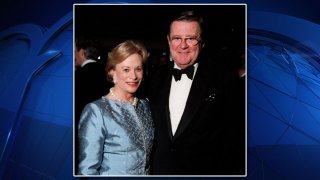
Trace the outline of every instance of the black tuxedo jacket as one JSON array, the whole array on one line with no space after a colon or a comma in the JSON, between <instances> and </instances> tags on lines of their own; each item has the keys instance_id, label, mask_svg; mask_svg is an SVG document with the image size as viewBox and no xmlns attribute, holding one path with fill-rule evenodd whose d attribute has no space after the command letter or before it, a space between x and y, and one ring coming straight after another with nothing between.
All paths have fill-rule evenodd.
<instances>
[{"instance_id":1,"label":"black tuxedo jacket","mask_svg":"<svg viewBox=\"0 0 320 180\"><path fill-rule=\"evenodd\" d=\"M150 104L155 124L155 140L152 153L151 162L151 174L200 175L245 175L245 120L244 113L240 113L244 108L240 107L235 95L237 76L220 65L213 63L213 60L209 61L201 60L194 78L181 120L175 134L172 134L169 107L169 96L172 77L172 71L173 63L159 69L154 75L150 84L149 94ZM214 61L219 61L215 58Z\"/></svg>"}]
</instances>

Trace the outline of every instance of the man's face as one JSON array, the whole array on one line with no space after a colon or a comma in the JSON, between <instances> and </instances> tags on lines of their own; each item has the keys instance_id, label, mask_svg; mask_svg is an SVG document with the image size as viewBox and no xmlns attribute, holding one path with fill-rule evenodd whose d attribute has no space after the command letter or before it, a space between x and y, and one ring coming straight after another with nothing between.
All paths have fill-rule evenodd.
<instances>
[{"instance_id":1,"label":"man's face","mask_svg":"<svg viewBox=\"0 0 320 180\"><path fill-rule=\"evenodd\" d=\"M82 49L78 49L76 46L75 49L74 54L75 52L74 56L75 60L74 58L75 64L76 67L81 66L82 62L83 62L83 58L84 54L83 55L84 51L83 53L84 50Z\"/></svg>"},{"instance_id":2,"label":"man's face","mask_svg":"<svg viewBox=\"0 0 320 180\"><path fill-rule=\"evenodd\" d=\"M203 45L201 42L201 30L198 22L192 21L175 21L171 24L170 33L167 38L168 40L170 51L171 57L180 68L183 69L192 65L193 65L198 57Z\"/></svg>"}]
</instances>

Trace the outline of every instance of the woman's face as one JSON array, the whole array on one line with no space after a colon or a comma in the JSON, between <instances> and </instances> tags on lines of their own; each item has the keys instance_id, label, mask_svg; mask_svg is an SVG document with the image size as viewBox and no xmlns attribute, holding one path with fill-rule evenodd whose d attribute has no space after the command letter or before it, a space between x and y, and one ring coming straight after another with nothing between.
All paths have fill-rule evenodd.
<instances>
[{"instance_id":1,"label":"woman's face","mask_svg":"<svg viewBox=\"0 0 320 180\"><path fill-rule=\"evenodd\" d=\"M115 89L120 93L124 95L128 94L132 94L136 92L140 84L143 77L143 72L142 57L138 54L137 53L130 55L130 56L120 63L116 65L114 69L110 70L110 73L113 77L114 82L115 80Z\"/></svg>"}]
</instances>

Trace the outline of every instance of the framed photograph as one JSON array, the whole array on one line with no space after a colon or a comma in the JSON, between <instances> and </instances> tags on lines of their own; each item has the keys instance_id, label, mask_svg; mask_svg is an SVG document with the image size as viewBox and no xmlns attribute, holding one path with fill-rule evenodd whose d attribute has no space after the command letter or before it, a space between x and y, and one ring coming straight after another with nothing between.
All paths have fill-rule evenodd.
<instances>
[{"instance_id":1,"label":"framed photograph","mask_svg":"<svg viewBox=\"0 0 320 180\"><path fill-rule=\"evenodd\" d=\"M74 114L74 177L87 176L172 176L247 177L247 131L246 108L246 92L247 4L74 4L74 10ZM136 72L138 66L125 65L128 74L131 69L135 80L123 80L116 73L118 67L132 57L132 53L113 65L113 54L128 43L136 47L141 43L147 51L146 63L142 62L143 76ZM84 70L88 63L100 67L85 75ZM174 68L182 71L178 80L174 74ZM91 61L83 64L86 60L79 62L80 56L87 57ZM144 59L141 48L135 54ZM119 96L127 92L128 101ZM114 100L126 105L119 106L114 105ZM192 72L190 76L185 72L192 66ZM129 86L138 88L129 91Z\"/></svg>"}]
</instances>

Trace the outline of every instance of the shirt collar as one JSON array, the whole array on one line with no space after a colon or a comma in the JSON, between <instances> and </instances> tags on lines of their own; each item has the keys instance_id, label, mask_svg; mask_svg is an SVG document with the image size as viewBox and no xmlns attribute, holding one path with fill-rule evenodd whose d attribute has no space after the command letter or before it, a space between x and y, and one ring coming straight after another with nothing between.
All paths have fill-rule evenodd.
<instances>
[{"instance_id":1,"label":"shirt collar","mask_svg":"<svg viewBox=\"0 0 320 180\"><path fill-rule=\"evenodd\" d=\"M95 63L97 61L90 59L86 60L81 64L81 68L82 67L89 63Z\"/></svg>"}]
</instances>

